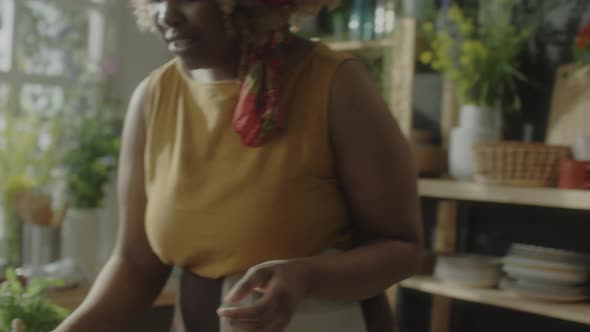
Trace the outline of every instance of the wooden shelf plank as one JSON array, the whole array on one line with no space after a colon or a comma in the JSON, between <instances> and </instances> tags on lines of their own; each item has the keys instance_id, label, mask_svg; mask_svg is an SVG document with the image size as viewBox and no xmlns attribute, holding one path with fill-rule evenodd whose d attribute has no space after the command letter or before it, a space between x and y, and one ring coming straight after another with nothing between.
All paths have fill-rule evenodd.
<instances>
[{"instance_id":1,"label":"wooden shelf plank","mask_svg":"<svg viewBox=\"0 0 590 332\"><path fill-rule=\"evenodd\" d=\"M419 191L421 196L444 199L481 202L547 207L590 211L590 191L574 190L566 190L554 188L527 188L503 186L484 185L470 182L459 182L450 180L428 179L423 179L419 181Z\"/></svg>"},{"instance_id":2,"label":"wooden shelf plank","mask_svg":"<svg viewBox=\"0 0 590 332\"><path fill-rule=\"evenodd\" d=\"M53 302L69 310L74 310L81 304L88 294L91 289L88 287L78 287L73 289L53 291L48 294L49 299ZM178 290L178 281L170 281L154 303L154 307L168 306L172 306L176 303L176 299Z\"/></svg>"},{"instance_id":3,"label":"wooden shelf plank","mask_svg":"<svg viewBox=\"0 0 590 332\"><path fill-rule=\"evenodd\" d=\"M441 282L430 276L417 276L406 280L401 283L402 287L428 293L455 299L494 306L559 319L583 324L590 325L590 304L568 304L536 301L525 299L513 294L499 290L462 288L462 287L448 285Z\"/></svg>"},{"instance_id":4,"label":"wooden shelf plank","mask_svg":"<svg viewBox=\"0 0 590 332\"><path fill-rule=\"evenodd\" d=\"M390 38L386 39L383 39L367 41L344 41L330 42L326 42L328 46L332 49L336 51L357 51L366 49L377 48L382 48L391 47L393 44L393 40Z\"/></svg>"}]
</instances>

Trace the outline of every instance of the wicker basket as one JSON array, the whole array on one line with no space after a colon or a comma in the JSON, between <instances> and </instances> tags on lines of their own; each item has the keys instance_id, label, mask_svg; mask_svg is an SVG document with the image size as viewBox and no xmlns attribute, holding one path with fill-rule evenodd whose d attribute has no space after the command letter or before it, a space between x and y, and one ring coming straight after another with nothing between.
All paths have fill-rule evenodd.
<instances>
[{"instance_id":1,"label":"wicker basket","mask_svg":"<svg viewBox=\"0 0 590 332\"><path fill-rule=\"evenodd\" d=\"M544 187L556 185L558 163L562 159L569 157L571 152L569 147L561 146L551 146L543 144L515 142L491 142L477 144L474 148L474 175L475 181L480 183L534 187Z\"/></svg>"}]
</instances>

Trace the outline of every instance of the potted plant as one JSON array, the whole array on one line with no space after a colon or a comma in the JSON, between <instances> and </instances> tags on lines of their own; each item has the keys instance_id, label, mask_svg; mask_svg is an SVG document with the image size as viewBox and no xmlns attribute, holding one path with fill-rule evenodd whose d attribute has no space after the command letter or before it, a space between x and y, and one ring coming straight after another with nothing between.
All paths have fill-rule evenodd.
<instances>
[{"instance_id":1,"label":"potted plant","mask_svg":"<svg viewBox=\"0 0 590 332\"><path fill-rule=\"evenodd\" d=\"M41 279L33 280L29 285L25 287L20 279L16 275L13 269L6 270L6 281L0 285L0 331L11 331L12 322L16 320L21 320L23 327L23 331L30 332L46 332L54 329L68 316L68 311L61 307L50 302L47 298L46 292L48 287L60 284L59 283Z\"/></svg>"},{"instance_id":2,"label":"potted plant","mask_svg":"<svg viewBox=\"0 0 590 332\"><path fill-rule=\"evenodd\" d=\"M459 127L453 129L450 139L449 154L449 167L452 177L462 180L470 180L473 172L472 158L472 146L480 142L501 139L501 110L519 109L520 103L516 89L516 80L525 80L517 68L518 56L526 43L536 31L539 25L541 16L537 13L524 19L518 15L516 2L509 0L481 1L475 13L468 12L455 5L441 11L435 23L427 22L422 29L431 42L431 49L420 55L422 62L443 73L445 77L453 83L461 105ZM546 9L546 4L539 12Z\"/></svg>"},{"instance_id":3,"label":"potted plant","mask_svg":"<svg viewBox=\"0 0 590 332\"><path fill-rule=\"evenodd\" d=\"M55 180L54 173L59 159L58 146L61 130L59 122L55 119L44 118L28 109L25 104L18 114L12 105L5 103L0 106L0 208L3 212L0 216L0 225L3 231L2 250L8 266L20 267L22 263L23 250L22 239L23 227L21 215L18 210L18 202L23 193L34 189L48 186Z\"/></svg>"},{"instance_id":4,"label":"potted plant","mask_svg":"<svg viewBox=\"0 0 590 332\"><path fill-rule=\"evenodd\" d=\"M66 151L62 164L68 197L69 207L62 229L62 257L74 260L89 279L93 278L98 271L101 222L101 210L104 197L104 187L112 178L116 168L120 142L120 134L122 123L120 105L117 98L113 96L107 88L108 82L96 75L88 74L82 78L77 90L73 91L67 104L68 119L66 123L67 133Z\"/></svg>"}]
</instances>

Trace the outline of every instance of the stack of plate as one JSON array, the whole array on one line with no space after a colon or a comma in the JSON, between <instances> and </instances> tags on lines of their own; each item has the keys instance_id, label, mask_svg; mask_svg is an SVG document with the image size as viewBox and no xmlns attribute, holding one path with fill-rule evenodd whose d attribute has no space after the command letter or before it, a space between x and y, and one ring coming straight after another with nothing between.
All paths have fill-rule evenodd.
<instances>
[{"instance_id":1,"label":"stack of plate","mask_svg":"<svg viewBox=\"0 0 590 332\"><path fill-rule=\"evenodd\" d=\"M474 255L459 255L455 256L444 256L438 257L435 269L435 277L446 283L467 287L478 288L495 288L498 282L500 274L499 267L501 262L498 258L486 256Z\"/></svg>"},{"instance_id":2,"label":"stack of plate","mask_svg":"<svg viewBox=\"0 0 590 332\"><path fill-rule=\"evenodd\" d=\"M500 284L501 288L523 296L542 300L564 302L575 302L590 299L590 288L588 284L590 277L590 255L568 251L521 244L513 244L508 254L503 260L503 269L507 276Z\"/></svg>"}]
</instances>

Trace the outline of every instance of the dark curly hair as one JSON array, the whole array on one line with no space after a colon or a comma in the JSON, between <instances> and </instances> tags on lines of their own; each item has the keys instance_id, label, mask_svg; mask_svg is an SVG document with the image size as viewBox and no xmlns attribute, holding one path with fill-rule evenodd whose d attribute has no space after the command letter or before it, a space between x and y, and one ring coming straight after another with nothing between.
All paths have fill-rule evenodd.
<instances>
[{"instance_id":1,"label":"dark curly hair","mask_svg":"<svg viewBox=\"0 0 590 332\"><path fill-rule=\"evenodd\" d=\"M261 30L274 29L279 25L287 23L290 16L296 14L314 14L323 6L334 8L340 3L340 0L292 0L293 4L288 7L274 7L264 4L271 1L255 0L217 0L221 10L232 20L231 24L238 25L241 31ZM150 5L149 0L131 0L133 6L138 20L138 25L145 30L154 30L154 25L149 8Z\"/></svg>"}]
</instances>

